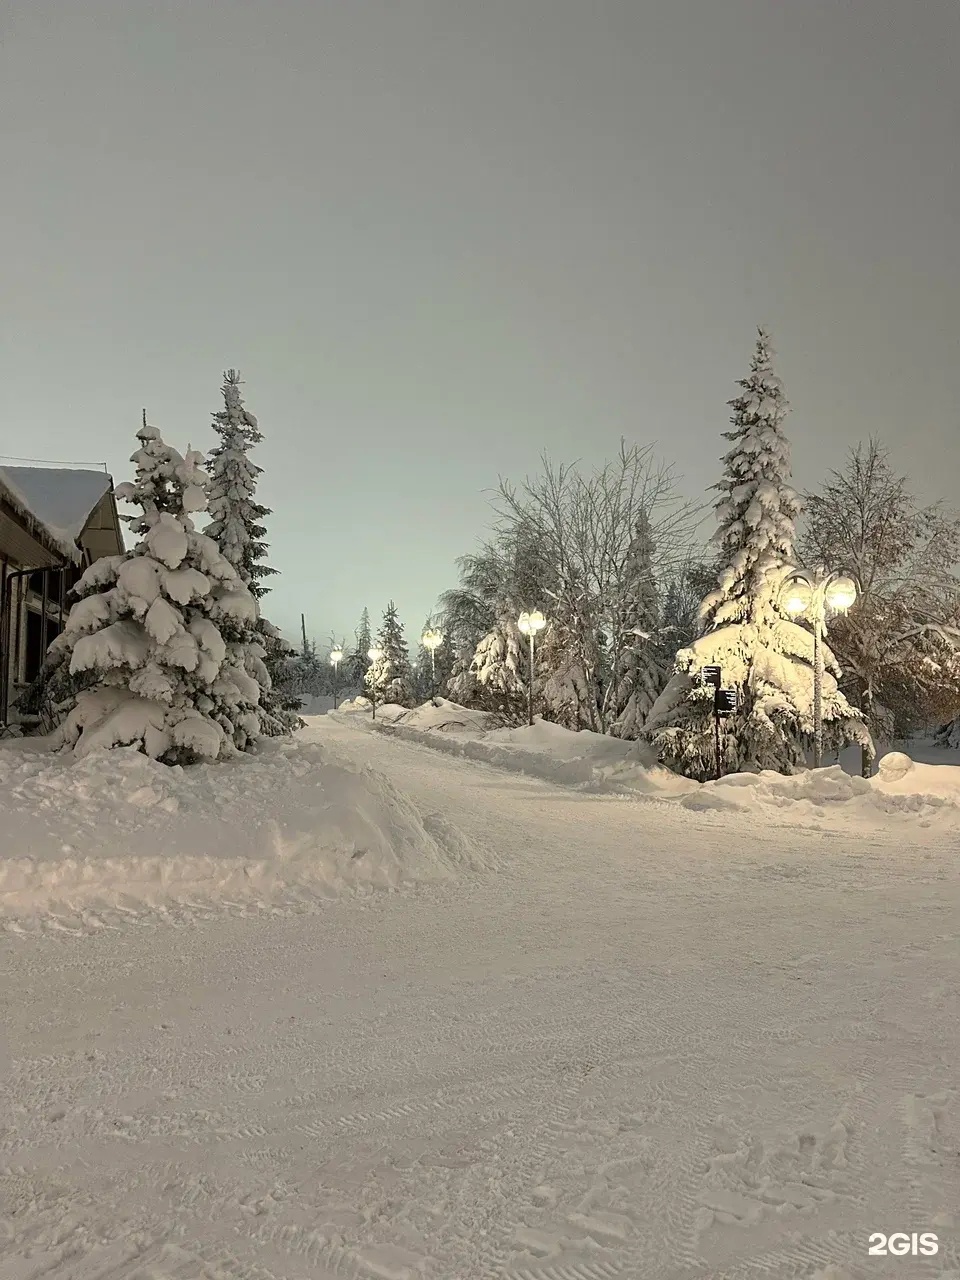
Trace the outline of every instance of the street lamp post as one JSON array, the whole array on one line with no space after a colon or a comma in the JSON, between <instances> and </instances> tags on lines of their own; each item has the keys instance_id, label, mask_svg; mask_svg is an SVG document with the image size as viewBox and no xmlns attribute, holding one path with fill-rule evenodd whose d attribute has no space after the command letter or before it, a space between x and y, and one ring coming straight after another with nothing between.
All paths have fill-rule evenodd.
<instances>
[{"instance_id":1,"label":"street lamp post","mask_svg":"<svg viewBox=\"0 0 960 1280\"><path fill-rule=\"evenodd\" d=\"M421 642L430 653L432 678L431 682L432 696L436 695L435 650L443 643L444 637L440 631L435 629L426 629L421 638Z\"/></svg>"},{"instance_id":2,"label":"street lamp post","mask_svg":"<svg viewBox=\"0 0 960 1280\"><path fill-rule=\"evenodd\" d=\"M814 678L814 768L821 767L823 751L822 695L824 672L823 642L828 612L846 612L856 600L857 588L853 579L846 575L818 570L813 572L798 568L791 568L784 588L784 602L787 613L796 618L806 615L813 624L814 654L813 672Z\"/></svg>"},{"instance_id":3,"label":"street lamp post","mask_svg":"<svg viewBox=\"0 0 960 1280\"><path fill-rule=\"evenodd\" d=\"M329 658L330 663L333 669L333 711L337 710L339 686L339 665L343 658L344 654L341 646L337 645L331 651Z\"/></svg>"},{"instance_id":4,"label":"street lamp post","mask_svg":"<svg viewBox=\"0 0 960 1280\"><path fill-rule=\"evenodd\" d=\"M546 620L539 610L531 612L523 611L518 620L518 630L529 638L528 709L528 723L531 727L534 723L533 712L534 654L535 637L546 625Z\"/></svg>"},{"instance_id":5,"label":"street lamp post","mask_svg":"<svg viewBox=\"0 0 960 1280\"><path fill-rule=\"evenodd\" d=\"M380 647L375 645L368 649L367 657L372 664L378 662L384 655L384 650ZM375 682L371 682L370 687L372 706L372 717L375 722L376 716L376 687Z\"/></svg>"}]
</instances>

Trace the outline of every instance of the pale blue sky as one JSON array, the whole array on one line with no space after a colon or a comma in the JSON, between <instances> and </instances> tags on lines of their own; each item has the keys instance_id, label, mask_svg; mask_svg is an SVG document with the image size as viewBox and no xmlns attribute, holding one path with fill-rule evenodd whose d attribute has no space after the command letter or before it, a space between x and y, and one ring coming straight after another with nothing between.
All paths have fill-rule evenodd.
<instances>
[{"instance_id":1,"label":"pale blue sky","mask_svg":"<svg viewBox=\"0 0 960 1280\"><path fill-rule=\"evenodd\" d=\"M955 494L960 460L958 327L960 291L960 4L955 0L334 0L167 0L8 0L0 9L0 283L3 366L0 382L0 454L107 464L124 480L142 405L172 444L207 448L223 368L238 365L266 438L258 453L277 578L266 611L283 627L350 633L365 603L376 619L392 595L412 638L489 517L483 490L536 467L539 452L600 463L620 440L658 441L694 496L716 479L733 382L746 371L757 323L771 326L793 412L789 421L798 483L812 484L860 438L879 433L926 495Z\"/></svg>"}]
</instances>

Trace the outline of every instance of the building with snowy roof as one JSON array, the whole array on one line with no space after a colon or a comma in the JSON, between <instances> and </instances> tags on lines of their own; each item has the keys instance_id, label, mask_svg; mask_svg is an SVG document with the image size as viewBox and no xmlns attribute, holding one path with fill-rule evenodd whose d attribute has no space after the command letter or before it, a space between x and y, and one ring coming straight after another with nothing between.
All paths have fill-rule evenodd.
<instances>
[{"instance_id":1,"label":"building with snowy roof","mask_svg":"<svg viewBox=\"0 0 960 1280\"><path fill-rule=\"evenodd\" d=\"M21 692L36 678L49 644L60 632L69 609L67 594L89 564L105 556L123 553L124 548L112 477L104 470L39 466L0 466L0 730L15 716L15 703Z\"/></svg>"}]
</instances>

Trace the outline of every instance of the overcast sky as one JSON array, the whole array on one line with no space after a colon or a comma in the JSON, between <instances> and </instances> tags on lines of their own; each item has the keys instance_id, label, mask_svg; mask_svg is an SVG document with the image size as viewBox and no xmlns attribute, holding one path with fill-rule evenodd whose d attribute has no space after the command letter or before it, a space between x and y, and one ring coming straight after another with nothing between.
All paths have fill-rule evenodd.
<instances>
[{"instance_id":1,"label":"overcast sky","mask_svg":"<svg viewBox=\"0 0 960 1280\"><path fill-rule=\"evenodd\" d=\"M0 6L0 298L0 454L108 465L117 482L127 477L142 405L171 444L209 449L223 368L239 366L263 432L261 497L271 508L272 563L281 571L266 612L285 629L351 634L364 604L376 618L394 596L411 639L489 518L484 489L536 468L539 453L598 464L626 439L656 443L694 496L716 480L734 381L746 372L757 324L770 326L793 413L788 421L798 484L813 485L859 438L879 434L925 495L956 494L960 460L960 2L953 0L491 0L5 0Z\"/></svg>"}]
</instances>

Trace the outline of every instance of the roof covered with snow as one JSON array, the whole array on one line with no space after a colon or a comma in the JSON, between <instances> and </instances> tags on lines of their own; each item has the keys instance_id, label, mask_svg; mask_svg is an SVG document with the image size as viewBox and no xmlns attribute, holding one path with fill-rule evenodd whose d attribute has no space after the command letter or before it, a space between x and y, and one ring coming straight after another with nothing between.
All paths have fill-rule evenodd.
<instances>
[{"instance_id":1,"label":"roof covered with snow","mask_svg":"<svg viewBox=\"0 0 960 1280\"><path fill-rule=\"evenodd\" d=\"M17 512L46 534L46 539L60 552L76 563L80 558L77 541L90 517L112 485L112 478L103 471L86 469L12 466L1 466L0 471L0 490Z\"/></svg>"}]
</instances>

